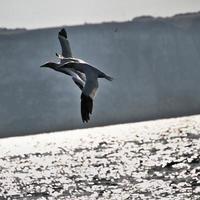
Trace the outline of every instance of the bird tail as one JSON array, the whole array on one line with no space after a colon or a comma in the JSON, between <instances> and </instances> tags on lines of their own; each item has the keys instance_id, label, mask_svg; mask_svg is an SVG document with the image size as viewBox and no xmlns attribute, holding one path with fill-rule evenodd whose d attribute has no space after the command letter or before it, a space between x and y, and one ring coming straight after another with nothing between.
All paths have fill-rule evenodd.
<instances>
[{"instance_id":1,"label":"bird tail","mask_svg":"<svg viewBox=\"0 0 200 200\"><path fill-rule=\"evenodd\" d=\"M93 105L93 101L91 97L87 96L82 93L81 96L81 114L83 123L86 122L88 122L90 119L90 114L92 114Z\"/></svg>"}]
</instances>

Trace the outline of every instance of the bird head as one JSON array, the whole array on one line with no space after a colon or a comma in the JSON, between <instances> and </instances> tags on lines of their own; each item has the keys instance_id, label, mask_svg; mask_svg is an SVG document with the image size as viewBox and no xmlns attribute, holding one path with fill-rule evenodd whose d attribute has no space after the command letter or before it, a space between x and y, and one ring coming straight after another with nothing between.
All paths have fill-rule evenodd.
<instances>
[{"instance_id":1,"label":"bird head","mask_svg":"<svg viewBox=\"0 0 200 200\"><path fill-rule=\"evenodd\" d=\"M46 68L44 67L49 68L56 70L58 68L57 64L58 65L57 63L49 62L48 63L44 63L46 64L39 66L42 68Z\"/></svg>"}]
</instances>

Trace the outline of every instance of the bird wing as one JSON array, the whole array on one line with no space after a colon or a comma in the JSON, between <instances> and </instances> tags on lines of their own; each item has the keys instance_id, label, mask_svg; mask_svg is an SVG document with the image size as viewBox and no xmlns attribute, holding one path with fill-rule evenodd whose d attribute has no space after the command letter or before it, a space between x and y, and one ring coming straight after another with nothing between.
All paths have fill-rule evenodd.
<instances>
[{"instance_id":1,"label":"bird wing","mask_svg":"<svg viewBox=\"0 0 200 200\"><path fill-rule=\"evenodd\" d=\"M73 62L84 63L88 64L88 63L81 59L76 58L72 57L64 57L63 55L56 53L56 55L60 60L63 65L64 63L72 61Z\"/></svg>"},{"instance_id":2,"label":"bird wing","mask_svg":"<svg viewBox=\"0 0 200 200\"><path fill-rule=\"evenodd\" d=\"M84 83L85 85L84 81L79 78L73 77L72 78L74 82L80 89L82 91L84 87Z\"/></svg>"},{"instance_id":3,"label":"bird wing","mask_svg":"<svg viewBox=\"0 0 200 200\"><path fill-rule=\"evenodd\" d=\"M82 81L86 82L86 78L85 74L76 70L75 69L75 73L80 77L81 80L82 78Z\"/></svg>"},{"instance_id":4,"label":"bird wing","mask_svg":"<svg viewBox=\"0 0 200 200\"><path fill-rule=\"evenodd\" d=\"M83 93L87 96L91 97L93 99L96 94L96 92L98 88L98 77L96 73L92 70L88 70L90 69L86 70L85 74L86 76L86 80L85 85L83 89Z\"/></svg>"},{"instance_id":5,"label":"bird wing","mask_svg":"<svg viewBox=\"0 0 200 200\"><path fill-rule=\"evenodd\" d=\"M92 114L93 104L93 99L88 96L84 95L84 93L82 93L81 96L81 115L83 123L86 122L88 122L90 119L90 115Z\"/></svg>"},{"instance_id":6,"label":"bird wing","mask_svg":"<svg viewBox=\"0 0 200 200\"><path fill-rule=\"evenodd\" d=\"M82 90L84 87L85 83L84 74L82 78L82 73L78 74L80 72L76 73L78 72L73 69L67 68L59 68L58 72L59 71L63 73L71 76L72 78L72 79L77 86Z\"/></svg>"},{"instance_id":7,"label":"bird wing","mask_svg":"<svg viewBox=\"0 0 200 200\"><path fill-rule=\"evenodd\" d=\"M70 68L60 68L62 67L59 67L63 65L60 63L46 62L48 63L44 63L46 64L39 66L41 67L54 66L56 67L56 71L58 71L70 76L71 76L76 85L82 90L85 84L85 81L86 79L84 74L80 72Z\"/></svg>"},{"instance_id":8,"label":"bird wing","mask_svg":"<svg viewBox=\"0 0 200 200\"><path fill-rule=\"evenodd\" d=\"M82 75L85 82L85 85L83 89L83 93L87 96L89 96L93 99L96 93L96 91L98 88L98 79L99 71L97 69L86 63L80 63L76 61L68 61L70 62L63 63L60 67L60 69L71 69L75 70L75 74L76 73L82 77ZM85 78L84 76L85 74Z\"/></svg>"},{"instance_id":9,"label":"bird wing","mask_svg":"<svg viewBox=\"0 0 200 200\"><path fill-rule=\"evenodd\" d=\"M69 42L67 38L67 34L64 28L60 30L58 34L58 39L59 39L62 50L62 56L66 58L72 57L72 54Z\"/></svg>"},{"instance_id":10,"label":"bird wing","mask_svg":"<svg viewBox=\"0 0 200 200\"><path fill-rule=\"evenodd\" d=\"M82 91L81 100L81 113L82 121L84 122L88 122L90 119L90 115L92 114L93 106L93 100L95 95L98 88L98 77L96 73L92 70L89 70L89 69L85 71L86 79L86 81L84 87Z\"/></svg>"}]
</instances>

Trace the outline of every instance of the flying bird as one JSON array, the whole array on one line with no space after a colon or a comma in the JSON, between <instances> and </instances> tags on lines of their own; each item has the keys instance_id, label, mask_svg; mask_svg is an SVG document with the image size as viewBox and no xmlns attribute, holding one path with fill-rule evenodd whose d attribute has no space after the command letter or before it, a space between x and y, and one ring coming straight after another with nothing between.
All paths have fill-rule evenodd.
<instances>
[{"instance_id":1,"label":"flying bird","mask_svg":"<svg viewBox=\"0 0 200 200\"><path fill-rule=\"evenodd\" d=\"M72 56L71 48L69 42L67 38L67 34L65 30L66 29L61 29L58 34L58 38L61 46L62 51L62 55L60 55L56 53L56 55L59 59L59 61L58 63L52 62L48 62L41 66L39 67L45 67L50 68L56 71L61 72L72 77L72 79L77 86L82 90L84 86L85 82L86 79L84 74L74 71L76 70L70 69L60 69L60 65L61 67L63 63L70 61L85 62L80 59L74 58Z\"/></svg>"},{"instance_id":2,"label":"flying bird","mask_svg":"<svg viewBox=\"0 0 200 200\"><path fill-rule=\"evenodd\" d=\"M72 76L72 78L75 83L81 90L82 91L81 96L81 115L83 123L89 121L93 110L93 101L96 94L96 92L98 88L98 78L104 78L112 82L113 78L107 75L101 71L90 64L80 59L72 57L71 49L70 46L65 29L61 29L61 30L58 35L58 38L60 42L62 50L62 55L56 54L56 56L60 59L59 63L48 62L40 67L47 67L63 73L67 75Z\"/></svg>"}]
</instances>

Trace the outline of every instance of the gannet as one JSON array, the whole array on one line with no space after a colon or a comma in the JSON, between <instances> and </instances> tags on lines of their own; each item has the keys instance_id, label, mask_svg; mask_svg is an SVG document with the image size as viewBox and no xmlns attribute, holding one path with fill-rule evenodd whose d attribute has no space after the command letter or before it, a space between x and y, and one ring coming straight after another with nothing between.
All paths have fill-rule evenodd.
<instances>
[{"instance_id":1,"label":"gannet","mask_svg":"<svg viewBox=\"0 0 200 200\"><path fill-rule=\"evenodd\" d=\"M98 88L98 78L104 78L112 82L113 78L107 75L92 65L88 63L81 59L75 58L72 57L71 49L69 43L65 29L63 29L59 32L58 37L61 45L62 51L62 55L56 54L60 60L60 62L58 63L49 62L41 66L42 67L47 67L63 73L72 76L73 81L76 83L81 90L82 91L81 96L81 115L83 123L86 122L90 121L90 115L92 114L93 106L93 101L96 94L96 92Z\"/></svg>"}]
</instances>

